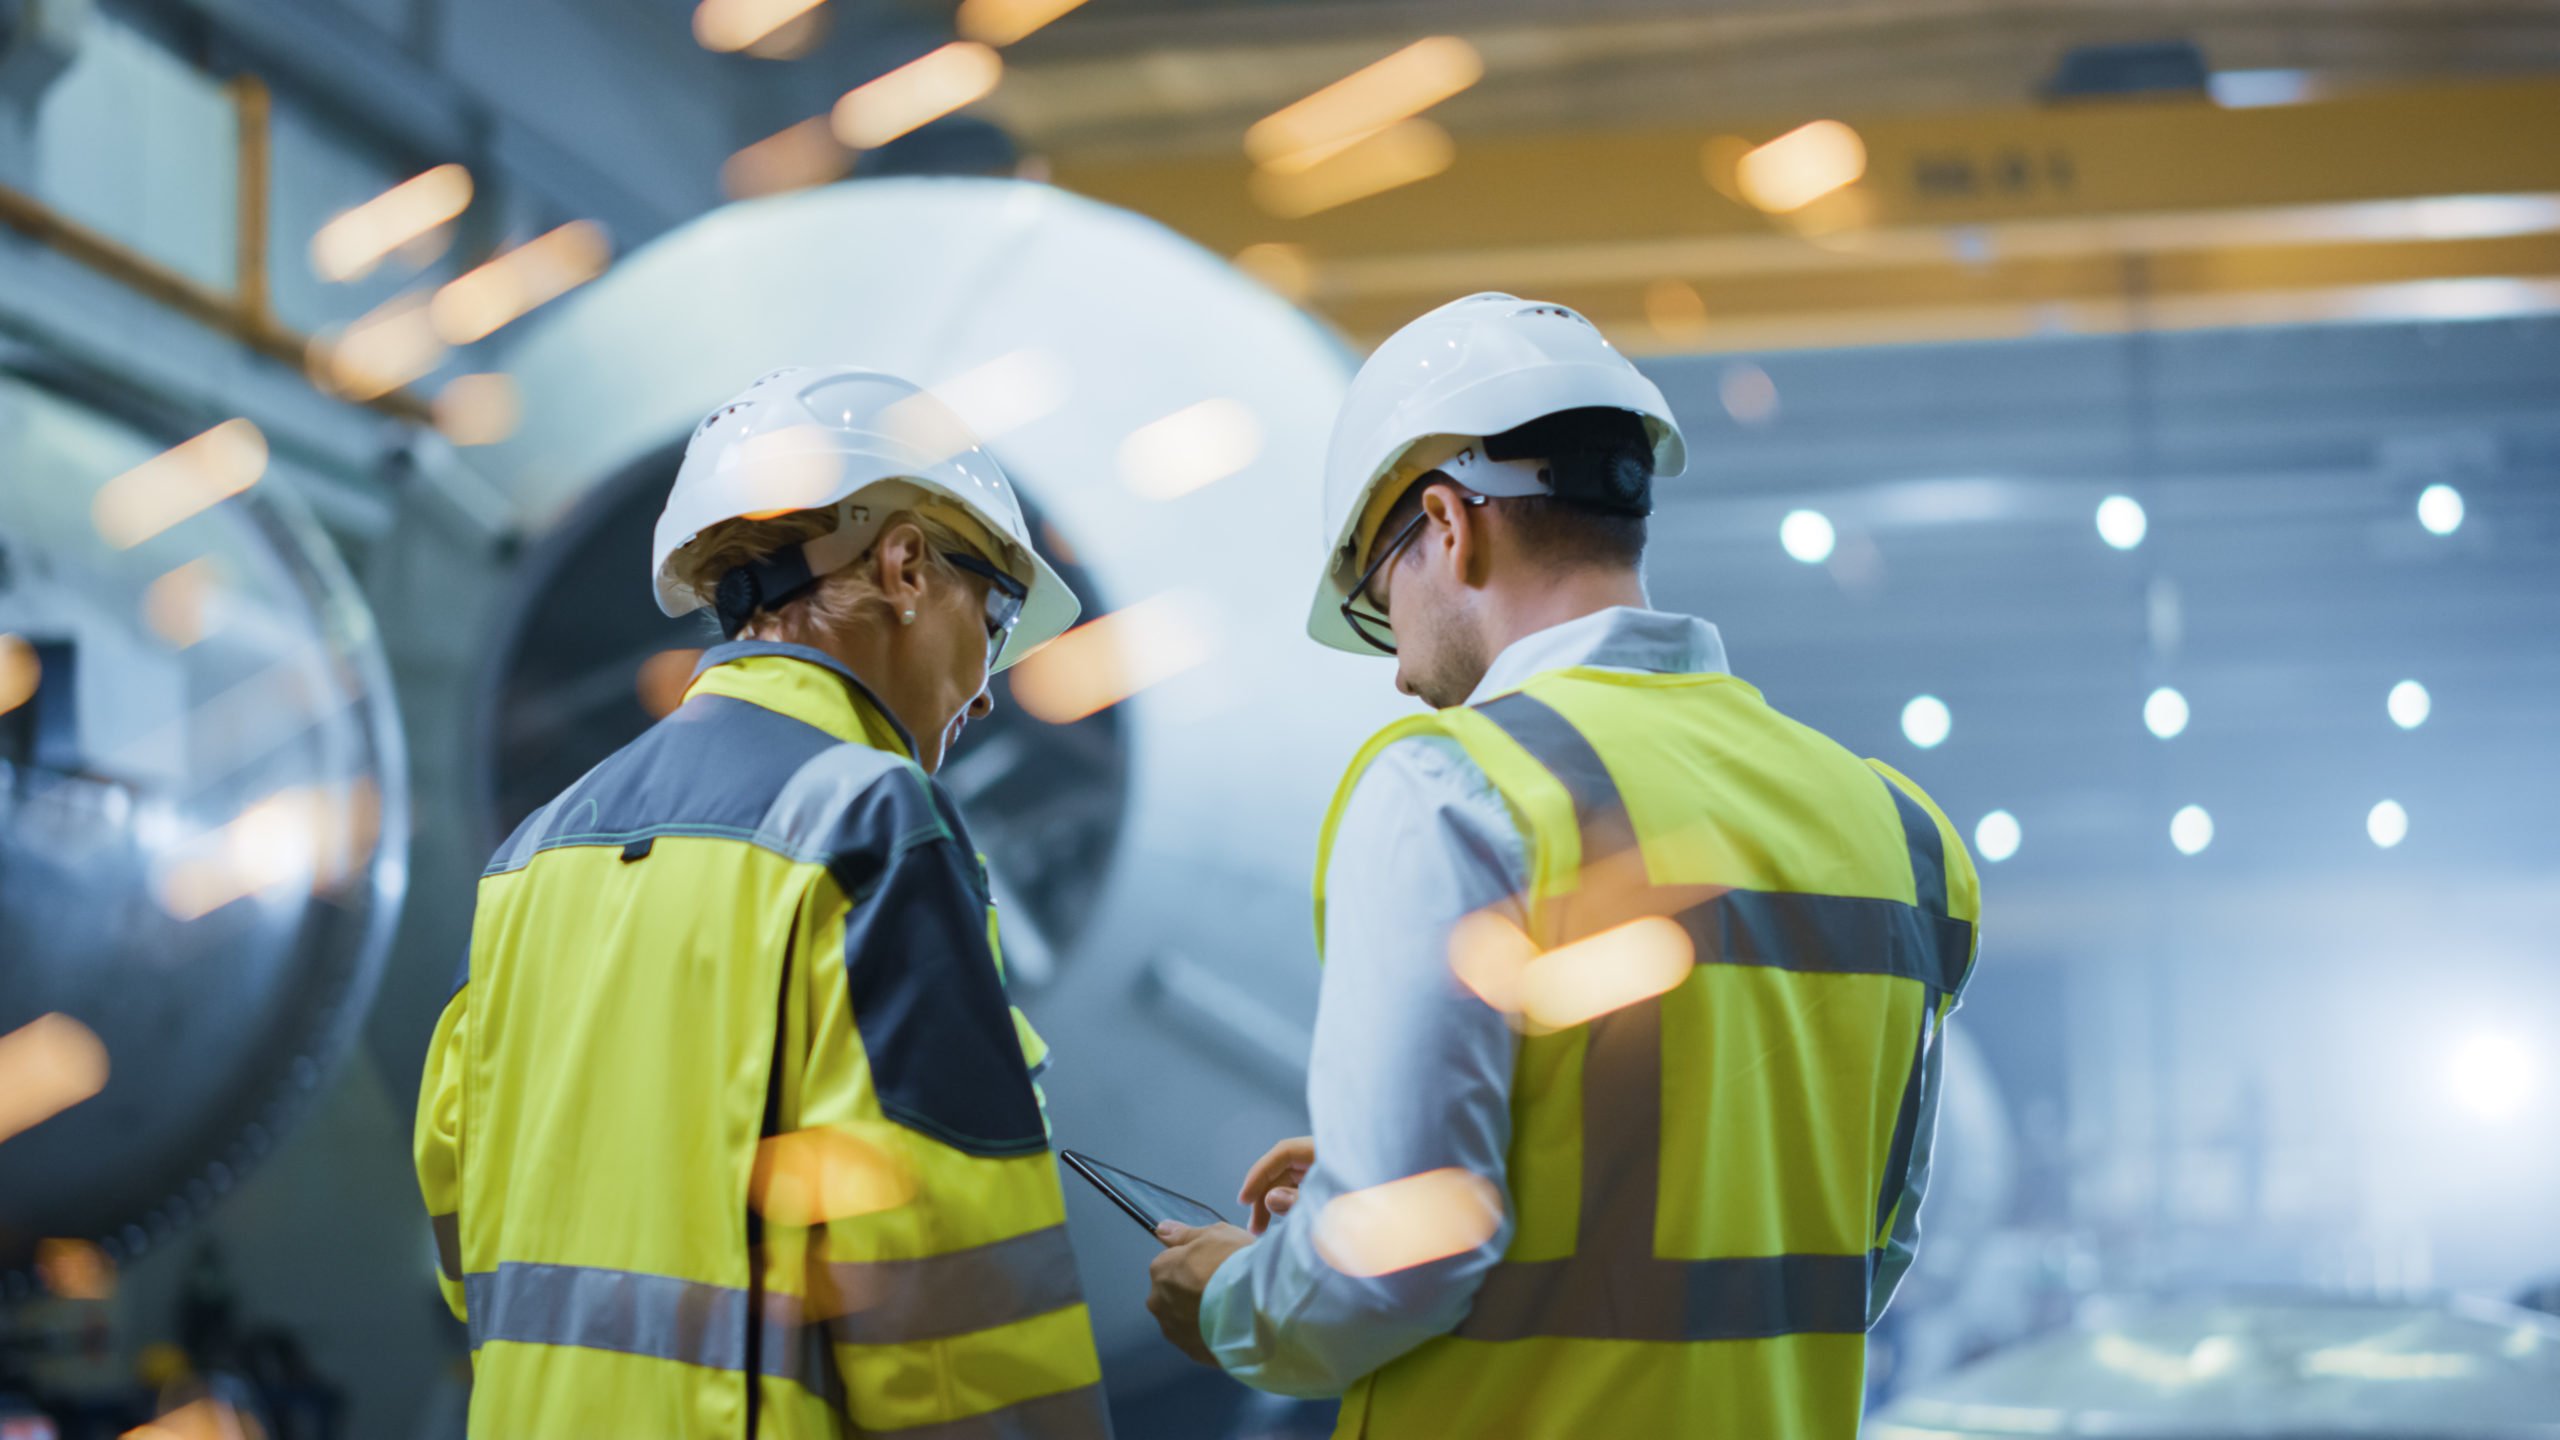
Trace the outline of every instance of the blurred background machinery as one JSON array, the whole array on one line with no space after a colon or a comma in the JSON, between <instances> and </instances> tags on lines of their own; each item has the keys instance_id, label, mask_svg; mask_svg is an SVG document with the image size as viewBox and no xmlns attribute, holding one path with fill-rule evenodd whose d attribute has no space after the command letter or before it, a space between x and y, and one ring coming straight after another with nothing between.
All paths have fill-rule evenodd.
<instances>
[{"instance_id":1,"label":"blurred background machinery","mask_svg":"<svg viewBox=\"0 0 2560 1440\"><path fill-rule=\"evenodd\" d=\"M284 485L267 485L173 533L148 492L182 461L160 453L169 439L14 379L0 391L13 492L0 601L9 616L11 683L26 694L0 721L0 913L12 1004L60 1017L33 1039L67 1076L113 1068L119 1083L0 1149L0 1290L23 1299L40 1237L95 1234L106 1261L131 1259L213 1204L276 1143L346 1046L371 999L404 888L409 781L379 642L335 552ZM195 441L206 470L264 468L265 442L244 421Z\"/></svg>"},{"instance_id":2,"label":"blurred background machinery","mask_svg":"<svg viewBox=\"0 0 2560 1440\"><path fill-rule=\"evenodd\" d=\"M2085 1434L2134 1437L2387 1436L2423 1440L2560 1434L2549 1401L2560 1367L2560 1326L2549 1316L2478 1302L2447 1306L2337 1297L2267 1296L2089 1304L2079 1325L2022 1343L1962 1373L1917 1386L1874 1418L1877 1440L1991 1440L2011 1436Z\"/></svg>"},{"instance_id":3,"label":"blurred background machinery","mask_svg":"<svg viewBox=\"0 0 2560 1440\"><path fill-rule=\"evenodd\" d=\"M279 1436L456 1434L467 1368L436 1297L404 1148L420 1052L465 941L470 880L513 820L662 712L707 633L647 604L641 540L691 422L753 375L786 363L881 364L935 386L1012 469L1095 620L1009 682L945 771L994 857L1020 996L1063 1052L1048 1088L1062 1141L1212 1195L1273 1137L1295 1132L1314 987L1304 899L1319 808L1356 739L1400 710L1383 670L1298 638L1318 461L1339 389L1365 345L1441 299L1498 287L1580 306L1665 387L1701 462L1663 493L1650 573L1657 604L1707 615L1772 702L1928 783L1987 862L1986 978L1963 1015L1922 1263L1874 1346L1879 1434L2320 1433L2530 1434L2560 1407L2549 1310L2560 1054L2560 766L2560 24L2546 4L1686 3L1363 5L1090 0L24 0L0 13L0 626L0 1433L41 1411L66 1436L239 1423ZM1146 1238L1070 1191L1124 1435L1321 1434L1323 1409L1257 1400L1166 1352L1139 1307Z\"/></svg>"}]
</instances>

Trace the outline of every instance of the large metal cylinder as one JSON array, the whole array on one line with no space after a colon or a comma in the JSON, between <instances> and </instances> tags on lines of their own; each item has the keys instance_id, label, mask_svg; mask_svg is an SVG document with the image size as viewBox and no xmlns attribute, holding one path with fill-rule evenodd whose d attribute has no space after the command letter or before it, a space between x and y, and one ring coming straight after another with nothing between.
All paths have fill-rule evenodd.
<instances>
[{"instance_id":1,"label":"large metal cylinder","mask_svg":"<svg viewBox=\"0 0 2560 1440\"><path fill-rule=\"evenodd\" d=\"M406 766L371 616L254 426L236 419L196 440L14 379L0 387L0 546L0 726L0 1046L12 1046L11 1086L96 1092L0 1143L0 1300L27 1295L40 1241L95 1241L109 1261L129 1260L212 1207L264 1156L325 1082L370 1002L404 886L409 813ZM245 484L245 494L209 507L204 497Z\"/></svg>"}]
</instances>

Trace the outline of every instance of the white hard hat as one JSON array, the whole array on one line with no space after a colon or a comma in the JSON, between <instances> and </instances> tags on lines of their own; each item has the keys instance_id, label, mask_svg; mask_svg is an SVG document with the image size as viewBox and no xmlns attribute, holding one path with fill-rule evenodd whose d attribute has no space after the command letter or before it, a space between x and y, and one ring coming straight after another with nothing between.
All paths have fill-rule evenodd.
<instances>
[{"instance_id":1,"label":"white hard hat","mask_svg":"<svg viewBox=\"0 0 2560 1440\"><path fill-rule=\"evenodd\" d=\"M1359 654L1375 654L1340 613L1357 581L1358 527L1380 487L1424 441L1481 439L1558 412L1588 408L1620 409L1638 415L1652 444L1655 475L1677 475L1686 467L1684 442L1664 396L1581 315L1565 307L1488 291L1448 303L1409 323L1384 342L1356 374L1334 428L1324 474L1324 519L1327 547L1308 623L1309 635L1325 645ZM1534 493L1500 479L1498 463L1464 484L1487 494Z\"/></svg>"},{"instance_id":2,"label":"white hard hat","mask_svg":"<svg viewBox=\"0 0 2560 1440\"><path fill-rule=\"evenodd\" d=\"M653 537L653 584L660 609L673 617L716 603L715 595L679 575L679 558L700 534L724 521L834 508L836 529L798 547L811 576L829 574L864 554L888 515L938 500L970 517L993 548L986 558L1025 588L1019 615L989 670L1006 668L1074 624L1080 602L1034 546L1020 505L1001 468L948 406L911 382L881 372L851 367L788 368L766 375L701 421L691 438Z\"/></svg>"}]
</instances>

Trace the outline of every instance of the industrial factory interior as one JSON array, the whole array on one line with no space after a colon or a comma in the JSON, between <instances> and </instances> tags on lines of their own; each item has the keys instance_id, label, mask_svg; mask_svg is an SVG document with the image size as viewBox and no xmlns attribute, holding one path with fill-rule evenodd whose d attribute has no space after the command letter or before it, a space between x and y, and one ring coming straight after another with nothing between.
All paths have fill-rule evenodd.
<instances>
[{"instance_id":1,"label":"industrial factory interior","mask_svg":"<svg viewBox=\"0 0 2560 1440\"><path fill-rule=\"evenodd\" d=\"M2560 1440L2560 0L16 0L0 5L0 1440L297 1440L872 1435L928 1440L1285 1440L1369 1436ZM1483 624L1587 469L1501 438L1603 412L1633 440L1643 599L1608 632L1692 636L1686 662L1624 663L1542 632L1434 691L1425 625ZM965 688L921 727L846 650L780 641L776 572L833 595L820 539L687 579L697 537L804 513L880 525L845 574L975 598L859 632L897 655L960 634ZM957 543L828 489L701 510L726 475L810 476L794 435L890 446L828 400L869 386L913 465L868 473L971 521ZM1526 887L1497 977L1487 908L1425 934L1399 880L1488 814ZM1460 1026L1499 1052L1492 1169L1362 1166L1430 1114ZM1471 423L1421 421L1440 371L1564 354L1617 393ZM1558 929L1613 823L1649 884L1708 897L1595 933ZM625 806L779 769L794 788L734 826L604 832ZM816 861L774 838L794 795L861 760L883 774ZM756 735L757 684L853 718L803 764ZM1608 1214L1690 1298L1666 1320L1605 1287ZM961 923L882 938L920 856L950 860ZM821 939L796 962L704 940L693 917ZM1674 716L1757 738L1654 771ZM1887 910L1943 972L1836 938ZM1677 876L1676 805L1743 866ZM833 1303L767 1283L791 1248L856 1292ZM1850 1055L1844 1013L1889 995L1899 1040ZM1809 846L1874 883L1753 880ZM1028 1114L1028 1145L974 1147L961 1114ZM1534 709L1583 749L1576 771L1516 727ZM1434 812L1418 753L1479 787ZM906 826L870 881L846 833ZM1303 1135L1312 1158L1275 1191L1259 1158ZM1800 1288L1846 1275L1846 1318ZM1635 1093L1608 1069L1651 1035Z\"/></svg>"}]
</instances>

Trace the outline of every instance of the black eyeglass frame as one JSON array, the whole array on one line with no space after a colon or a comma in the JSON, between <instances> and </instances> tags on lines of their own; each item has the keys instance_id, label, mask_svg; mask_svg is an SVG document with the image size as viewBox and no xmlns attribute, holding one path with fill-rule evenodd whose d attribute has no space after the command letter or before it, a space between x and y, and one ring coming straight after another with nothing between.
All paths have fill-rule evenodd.
<instances>
[{"instance_id":1,"label":"black eyeglass frame","mask_svg":"<svg viewBox=\"0 0 2560 1440\"><path fill-rule=\"evenodd\" d=\"M1383 614L1364 614L1356 608L1366 594L1375 577L1410 541L1429 516L1419 511L1375 557L1341 603L1341 612L1349 628L1365 643L1387 655L1397 654L1391 621ZM1491 497L1471 492L1461 494L1461 502L1470 507L1483 507ZM1435 471L1417 480L1415 484L1441 483L1456 484ZM1383 639L1369 630L1373 624L1388 638Z\"/></svg>"},{"instance_id":2,"label":"black eyeglass frame","mask_svg":"<svg viewBox=\"0 0 2560 1440\"><path fill-rule=\"evenodd\" d=\"M986 579L989 583L986 601L986 621L989 633L987 663L992 667L1020 617L1029 590L1026 584L978 556L964 551L943 551L943 558L961 571Z\"/></svg>"}]
</instances>

